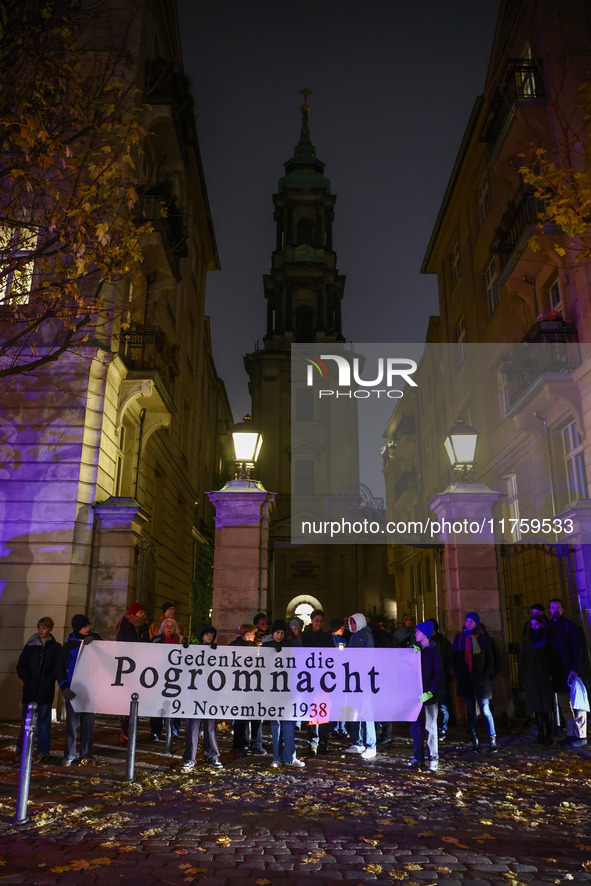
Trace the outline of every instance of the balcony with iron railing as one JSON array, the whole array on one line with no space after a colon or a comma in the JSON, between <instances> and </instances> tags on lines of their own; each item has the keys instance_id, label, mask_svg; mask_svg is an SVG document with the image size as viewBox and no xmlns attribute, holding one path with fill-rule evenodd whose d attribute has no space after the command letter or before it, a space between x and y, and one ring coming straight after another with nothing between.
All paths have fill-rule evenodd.
<instances>
[{"instance_id":1,"label":"balcony with iron railing","mask_svg":"<svg viewBox=\"0 0 591 886\"><path fill-rule=\"evenodd\" d=\"M528 333L529 339L516 346L504 364L503 371L506 377L506 387L508 414L515 414L521 407L530 402L545 385L555 382L568 382L572 372L581 364L581 356L576 341L576 331L573 324L562 320L562 329L544 329L544 321L538 321Z\"/></svg>"},{"instance_id":2,"label":"balcony with iron railing","mask_svg":"<svg viewBox=\"0 0 591 886\"><path fill-rule=\"evenodd\" d=\"M180 147L182 152L186 156L185 144L193 141L194 117L194 105L182 67L179 63L165 59L157 59L146 62L144 98L149 105L167 105L171 107L174 125L176 129Z\"/></svg>"},{"instance_id":3,"label":"balcony with iron railing","mask_svg":"<svg viewBox=\"0 0 591 886\"><path fill-rule=\"evenodd\" d=\"M158 327L143 329L132 326L129 330L122 333L120 338L119 355L133 377L140 377L144 375L153 379L157 387L163 385L166 393L166 399L172 400L174 393L174 386L175 380L179 373L177 354L178 347L169 343L164 332Z\"/></svg>"},{"instance_id":4,"label":"balcony with iron railing","mask_svg":"<svg viewBox=\"0 0 591 886\"><path fill-rule=\"evenodd\" d=\"M522 188L510 203L497 228L490 249L491 253L499 255L500 273L500 278L499 282L504 283L508 272L519 256L523 253L532 234L532 230L538 219L539 215L544 209L544 202L535 196L533 188Z\"/></svg>"},{"instance_id":5,"label":"balcony with iron railing","mask_svg":"<svg viewBox=\"0 0 591 886\"><path fill-rule=\"evenodd\" d=\"M138 201L135 207L135 211L139 219L151 222L154 229L160 236L172 273L178 282L181 278L179 259L188 256L187 234L184 222L184 214L177 204L175 196L167 183L158 183L154 185L137 187Z\"/></svg>"},{"instance_id":6,"label":"balcony with iron railing","mask_svg":"<svg viewBox=\"0 0 591 886\"><path fill-rule=\"evenodd\" d=\"M546 106L547 100L544 83L539 62L533 59L508 59L504 77L491 103L488 115L481 132L481 139L486 142L499 145L506 137L517 107Z\"/></svg>"}]
</instances>

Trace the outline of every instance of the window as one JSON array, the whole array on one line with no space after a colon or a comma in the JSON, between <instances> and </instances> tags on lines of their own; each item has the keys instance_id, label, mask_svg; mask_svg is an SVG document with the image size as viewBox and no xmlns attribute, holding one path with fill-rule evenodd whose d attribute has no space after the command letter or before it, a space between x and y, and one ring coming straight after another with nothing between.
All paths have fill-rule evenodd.
<instances>
[{"instance_id":1,"label":"window","mask_svg":"<svg viewBox=\"0 0 591 886\"><path fill-rule=\"evenodd\" d=\"M38 234L23 227L11 228L0 226L0 266L7 268L7 272L0 277L0 301L15 304L28 304L34 270L34 260L32 256L37 246Z\"/></svg>"},{"instance_id":2,"label":"window","mask_svg":"<svg viewBox=\"0 0 591 886\"><path fill-rule=\"evenodd\" d=\"M577 426L576 421L572 421L562 429L562 441L569 501L588 497L586 474L584 461L583 444Z\"/></svg>"},{"instance_id":3,"label":"window","mask_svg":"<svg viewBox=\"0 0 591 886\"><path fill-rule=\"evenodd\" d=\"M491 209L491 202L489 184L488 174L486 171L477 189L477 196L479 219L481 225Z\"/></svg>"},{"instance_id":4,"label":"window","mask_svg":"<svg viewBox=\"0 0 591 886\"><path fill-rule=\"evenodd\" d=\"M296 389L295 414L295 420L298 422L310 422L314 421L314 389L304 388L302 389Z\"/></svg>"},{"instance_id":5,"label":"window","mask_svg":"<svg viewBox=\"0 0 591 886\"><path fill-rule=\"evenodd\" d=\"M490 316L494 313L499 304L498 285L498 261L495 255L491 260L485 271L485 284L488 314Z\"/></svg>"},{"instance_id":6,"label":"window","mask_svg":"<svg viewBox=\"0 0 591 886\"><path fill-rule=\"evenodd\" d=\"M497 379L500 413L501 420L506 417L509 410L509 395L507 373L500 367L497 372Z\"/></svg>"},{"instance_id":7,"label":"window","mask_svg":"<svg viewBox=\"0 0 591 886\"><path fill-rule=\"evenodd\" d=\"M312 244L312 222L308 219L300 219L297 224L297 244Z\"/></svg>"},{"instance_id":8,"label":"window","mask_svg":"<svg viewBox=\"0 0 591 886\"><path fill-rule=\"evenodd\" d=\"M461 367L466 358L466 335L465 318L462 316L458 321L455 331L456 339L458 346L458 363Z\"/></svg>"},{"instance_id":9,"label":"window","mask_svg":"<svg viewBox=\"0 0 591 886\"><path fill-rule=\"evenodd\" d=\"M558 313L562 313L562 296L559 282L557 279L551 286L549 290L550 310Z\"/></svg>"},{"instance_id":10,"label":"window","mask_svg":"<svg viewBox=\"0 0 591 886\"><path fill-rule=\"evenodd\" d=\"M119 438L115 469L115 482L114 495L117 497L122 495L122 484L125 443L126 429L124 425L121 425L119 432Z\"/></svg>"},{"instance_id":11,"label":"window","mask_svg":"<svg viewBox=\"0 0 591 886\"><path fill-rule=\"evenodd\" d=\"M295 495L314 495L314 461L296 461L294 466L295 480Z\"/></svg>"},{"instance_id":12,"label":"window","mask_svg":"<svg viewBox=\"0 0 591 886\"><path fill-rule=\"evenodd\" d=\"M519 507L517 487L517 481L516 474L511 474L505 478L507 501L507 507L509 519L509 529L512 541L515 542L520 541L521 535L519 528ZM518 522L510 522L514 520Z\"/></svg>"},{"instance_id":13,"label":"window","mask_svg":"<svg viewBox=\"0 0 591 886\"><path fill-rule=\"evenodd\" d=\"M455 284L461 275L461 266L460 245L458 240L453 248L450 255L452 284Z\"/></svg>"}]
</instances>

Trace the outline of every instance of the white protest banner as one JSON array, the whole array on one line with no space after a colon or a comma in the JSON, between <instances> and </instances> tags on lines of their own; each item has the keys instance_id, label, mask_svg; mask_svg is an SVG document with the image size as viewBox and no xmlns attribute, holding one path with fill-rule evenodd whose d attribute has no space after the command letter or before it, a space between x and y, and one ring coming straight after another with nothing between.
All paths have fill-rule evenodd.
<instances>
[{"instance_id":1,"label":"white protest banner","mask_svg":"<svg viewBox=\"0 0 591 886\"><path fill-rule=\"evenodd\" d=\"M422 692L421 656L411 649L330 649L284 648L280 653L271 648L221 646L214 650L207 646L192 645L185 648L180 645L94 641L80 649L71 685L76 697L72 703L75 710L123 715L128 714L131 694L137 692L139 696L139 715L146 716L278 720L359 721L414 721L422 708L418 698Z\"/></svg>"}]
</instances>

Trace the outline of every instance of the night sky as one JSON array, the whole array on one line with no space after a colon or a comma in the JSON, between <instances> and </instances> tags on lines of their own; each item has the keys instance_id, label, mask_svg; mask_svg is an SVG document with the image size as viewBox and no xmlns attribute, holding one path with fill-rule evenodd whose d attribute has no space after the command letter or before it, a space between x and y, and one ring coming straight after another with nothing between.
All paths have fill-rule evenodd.
<instances>
[{"instance_id":1,"label":"night sky","mask_svg":"<svg viewBox=\"0 0 591 886\"><path fill-rule=\"evenodd\" d=\"M339 272L346 275L343 308L343 334L353 342L424 342L429 315L438 312L436 278L420 275L420 267L472 106L484 85L500 0L327 0L323 2L266 0L177 0L186 75L191 79L201 151L222 270L208 275L206 312L211 316L216 368L226 384L235 419L251 409L242 357L264 336L267 316L261 275L269 272L275 237L272 196L300 133L301 88L310 88L310 135L337 197L334 232Z\"/></svg>"}]
</instances>

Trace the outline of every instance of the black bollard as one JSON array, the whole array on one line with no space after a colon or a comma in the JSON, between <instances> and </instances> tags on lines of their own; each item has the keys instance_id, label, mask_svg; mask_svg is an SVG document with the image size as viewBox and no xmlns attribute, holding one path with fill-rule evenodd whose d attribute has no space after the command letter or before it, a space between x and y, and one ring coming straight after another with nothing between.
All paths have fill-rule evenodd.
<instances>
[{"instance_id":1,"label":"black bollard","mask_svg":"<svg viewBox=\"0 0 591 886\"><path fill-rule=\"evenodd\" d=\"M24 735L16 810L14 819L13 820L15 824L24 824L28 822L27 808L29 793L33 749L37 719L37 715L38 707L36 702L31 702L28 706L28 710L25 723Z\"/></svg>"},{"instance_id":2,"label":"black bollard","mask_svg":"<svg viewBox=\"0 0 591 886\"><path fill-rule=\"evenodd\" d=\"M172 730L172 718L166 718L166 745L165 749L167 754L172 754L172 737L173 739Z\"/></svg>"},{"instance_id":3,"label":"black bollard","mask_svg":"<svg viewBox=\"0 0 591 886\"><path fill-rule=\"evenodd\" d=\"M126 774L126 781L133 782L134 780L135 760L137 736L139 694L134 692L131 696L129 719Z\"/></svg>"}]
</instances>

